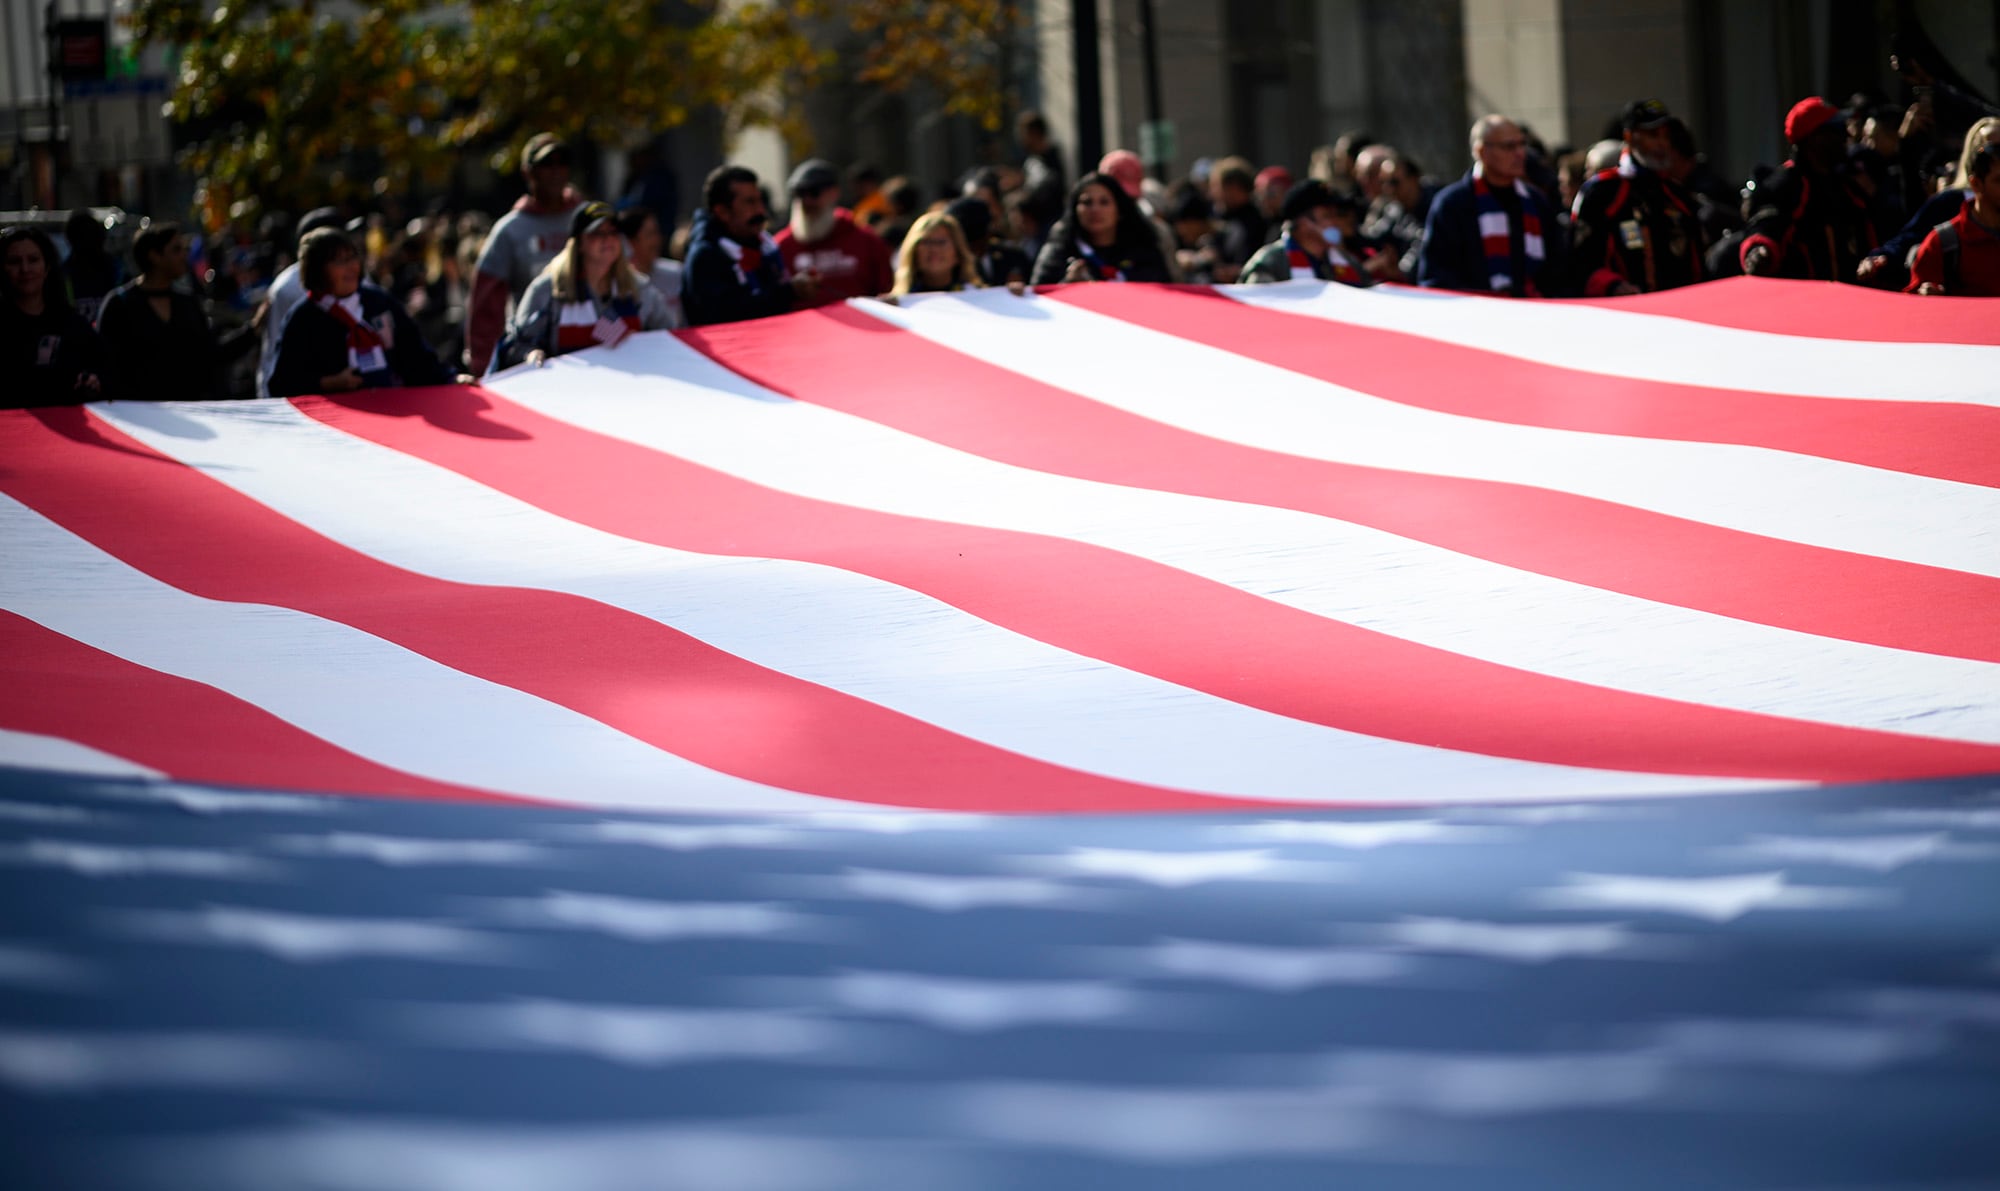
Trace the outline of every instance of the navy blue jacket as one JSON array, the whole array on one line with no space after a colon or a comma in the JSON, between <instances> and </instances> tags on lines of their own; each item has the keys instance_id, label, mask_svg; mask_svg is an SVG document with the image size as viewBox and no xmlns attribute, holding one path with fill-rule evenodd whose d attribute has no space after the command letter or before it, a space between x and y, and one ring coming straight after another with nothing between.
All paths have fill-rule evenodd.
<instances>
[{"instance_id":1,"label":"navy blue jacket","mask_svg":"<svg viewBox=\"0 0 2000 1191\"><path fill-rule=\"evenodd\" d=\"M1895 235L1883 243L1873 255L1887 256L1893 265L1906 266L1912 252L1928 235L1931 230L1955 217L1964 206L1969 191L1962 189L1948 189L1930 197Z\"/></svg>"},{"instance_id":2,"label":"navy blue jacket","mask_svg":"<svg viewBox=\"0 0 2000 1191\"><path fill-rule=\"evenodd\" d=\"M271 395L285 397L319 393L323 378L349 368L348 333L345 324L307 298L292 310L280 335L277 362L270 383ZM379 327L386 316L393 341L384 351L389 367L404 386L442 385L452 383L456 376L442 365L401 303L374 285L365 284L360 287L364 320Z\"/></svg>"},{"instance_id":3,"label":"navy blue jacket","mask_svg":"<svg viewBox=\"0 0 2000 1191\"><path fill-rule=\"evenodd\" d=\"M690 326L730 323L785 313L794 309L794 292L787 282L781 252L767 248L757 270L745 281L737 278L736 262L722 246L723 229L705 209L695 216L683 277L682 299L684 312Z\"/></svg>"},{"instance_id":4,"label":"navy blue jacket","mask_svg":"<svg viewBox=\"0 0 2000 1191\"><path fill-rule=\"evenodd\" d=\"M1425 287L1491 294L1485 246L1478 227L1478 210L1471 172L1438 193L1426 218L1424 243L1419 263L1418 283ZM1531 186L1526 201L1539 219L1546 257L1533 274L1536 291L1543 296L1561 296L1567 244L1565 231L1548 199ZM1520 221L1512 221L1510 243L1517 278L1525 275L1527 262ZM1517 282L1512 296L1527 296L1525 288Z\"/></svg>"}]
</instances>

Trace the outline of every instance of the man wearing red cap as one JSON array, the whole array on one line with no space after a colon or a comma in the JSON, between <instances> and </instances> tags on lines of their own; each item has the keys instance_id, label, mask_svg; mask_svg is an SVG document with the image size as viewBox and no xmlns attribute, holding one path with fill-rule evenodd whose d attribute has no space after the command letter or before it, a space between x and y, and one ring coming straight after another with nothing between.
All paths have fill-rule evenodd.
<instances>
[{"instance_id":1,"label":"man wearing red cap","mask_svg":"<svg viewBox=\"0 0 2000 1191\"><path fill-rule=\"evenodd\" d=\"M1793 147L1793 157L1759 189L1759 205L1751 215L1740 258L1746 274L1824 280L1852 280L1859 262L1878 246L1883 229L1868 195L1840 170L1846 161L1846 129L1839 109L1816 97L1802 100L1791 109L1784 124L1787 138Z\"/></svg>"},{"instance_id":2,"label":"man wearing red cap","mask_svg":"<svg viewBox=\"0 0 2000 1191\"><path fill-rule=\"evenodd\" d=\"M1572 288L1589 296L1660 291L1702 281L1705 241L1693 195L1666 173L1672 151L1669 127L1673 117L1661 100L1647 99L1628 104L1623 114L1624 148L1617 167L1600 172L1585 183L1575 202L1571 248Z\"/></svg>"}]
</instances>

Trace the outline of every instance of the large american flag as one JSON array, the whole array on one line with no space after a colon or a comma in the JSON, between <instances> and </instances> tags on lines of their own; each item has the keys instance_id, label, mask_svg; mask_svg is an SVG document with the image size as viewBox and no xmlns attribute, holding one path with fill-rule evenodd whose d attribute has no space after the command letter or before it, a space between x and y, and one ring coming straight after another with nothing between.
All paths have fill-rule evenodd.
<instances>
[{"instance_id":1,"label":"large american flag","mask_svg":"<svg viewBox=\"0 0 2000 1191\"><path fill-rule=\"evenodd\" d=\"M500 376L482 387L250 403L109 403L0 417L0 532L12 561L0 583L0 627L13 680L0 698L1 758L197 780L422 797L503 798L649 809L808 809L864 805L994 812L1221 809L1252 803L1363 804L1695 791L2000 772L2000 321L1976 302L1923 303L1843 287L1740 281L1637 303L1525 304L1391 288L1075 286L1024 299L1001 291L872 303L630 342Z\"/></svg>"},{"instance_id":2,"label":"large american flag","mask_svg":"<svg viewBox=\"0 0 2000 1191\"><path fill-rule=\"evenodd\" d=\"M742 326L643 337L466 388L264 402L0 412L0 1186L223 1191L881 1191L905 1188L1936 1191L2000 1188L2000 352L1992 305L1742 280L1610 303L1520 303L1392 289L1097 286L861 303Z\"/></svg>"}]
</instances>

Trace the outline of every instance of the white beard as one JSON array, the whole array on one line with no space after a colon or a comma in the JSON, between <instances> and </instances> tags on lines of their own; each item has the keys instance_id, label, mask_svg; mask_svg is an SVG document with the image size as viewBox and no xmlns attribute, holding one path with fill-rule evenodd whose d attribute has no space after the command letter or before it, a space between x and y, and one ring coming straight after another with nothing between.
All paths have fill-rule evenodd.
<instances>
[{"instance_id":1,"label":"white beard","mask_svg":"<svg viewBox=\"0 0 2000 1191\"><path fill-rule=\"evenodd\" d=\"M809 217L801 204L793 203L789 227L796 243L814 243L826 238L833 231L837 210L830 205L818 218Z\"/></svg>"},{"instance_id":2,"label":"white beard","mask_svg":"<svg viewBox=\"0 0 2000 1191\"><path fill-rule=\"evenodd\" d=\"M1662 173L1666 172L1668 161L1665 155L1655 157L1641 152L1635 149L1627 149L1631 156L1640 166L1656 173Z\"/></svg>"}]
</instances>

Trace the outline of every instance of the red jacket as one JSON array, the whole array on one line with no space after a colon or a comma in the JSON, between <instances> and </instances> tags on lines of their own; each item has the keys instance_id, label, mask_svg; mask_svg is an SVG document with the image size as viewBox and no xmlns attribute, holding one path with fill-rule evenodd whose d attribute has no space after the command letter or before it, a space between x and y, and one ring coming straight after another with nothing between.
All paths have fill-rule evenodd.
<instances>
[{"instance_id":1,"label":"red jacket","mask_svg":"<svg viewBox=\"0 0 2000 1191\"><path fill-rule=\"evenodd\" d=\"M1918 248L1913 263L1907 292L1915 292L1926 282L1939 286L1948 295L1980 297L2000 297L2000 237L1974 220L1970 202L1945 225L1955 229L1959 242L1958 283L1948 285L1944 270L1944 252L1939 243L1938 229L1933 229Z\"/></svg>"},{"instance_id":2,"label":"red jacket","mask_svg":"<svg viewBox=\"0 0 2000 1191\"><path fill-rule=\"evenodd\" d=\"M894 286L894 272L889 248L879 235L857 224L845 208L837 209L832 230L822 239L807 244L796 240L789 225L774 236L790 274L816 272L821 280L810 306L824 305L854 297L872 297L888 292Z\"/></svg>"}]
</instances>

